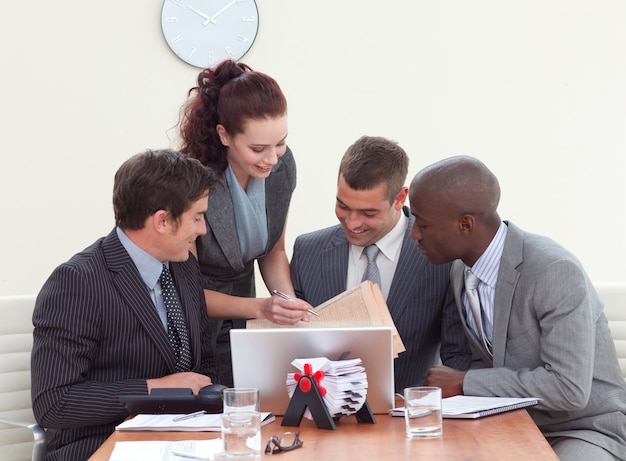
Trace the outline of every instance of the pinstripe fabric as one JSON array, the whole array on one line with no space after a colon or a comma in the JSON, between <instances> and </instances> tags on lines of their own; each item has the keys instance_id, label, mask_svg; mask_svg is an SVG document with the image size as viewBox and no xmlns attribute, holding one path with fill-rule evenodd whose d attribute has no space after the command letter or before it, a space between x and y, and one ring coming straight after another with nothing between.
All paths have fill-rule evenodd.
<instances>
[{"instance_id":1,"label":"pinstripe fabric","mask_svg":"<svg viewBox=\"0 0 626 461\"><path fill-rule=\"evenodd\" d=\"M121 393L147 393L146 379L161 377L175 372L175 359L166 333L139 273L114 231L55 269L40 291L33 314L34 338L32 357L32 386L33 408L38 423L48 429L48 453L46 460L79 460L87 458L128 414L116 397ZM195 258L191 257L186 263L170 263L170 269L177 285L189 327L193 357L193 371L213 376L211 347L207 339L208 319L199 280L199 270Z\"/></svg>"},{"instance_id":2,"label":"pinstripe fabric","mask_svg":"<svg viewBox=\"0 0 626 461\"><path fill-rule=\"evenodd\" d=\"M411 385L420 384L425 377L427 370L437 362L439 348L443 364L464 370L469 367L471 358L460 317L451 294L448 290L450 264L434 266L421 254L416 244L410 237L410 229L414 220L410 217L403 242L400 256L387 301L389 310L407 350L395 360L395 386L397 393ZM345 290L349 247L343 228L338 225L299 236L296 240L291 263L292 278L296 295L316 306ZM406 206L403 211L409 216Z\"/></svg>"}]
</instances>

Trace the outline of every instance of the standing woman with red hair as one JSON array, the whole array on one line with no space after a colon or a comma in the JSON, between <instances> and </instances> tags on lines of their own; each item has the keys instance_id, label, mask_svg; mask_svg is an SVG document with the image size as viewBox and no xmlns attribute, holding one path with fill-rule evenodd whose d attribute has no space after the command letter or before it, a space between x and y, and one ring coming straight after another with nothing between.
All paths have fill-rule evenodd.
<instances>
[{"instance_id":1,"label":"standing woman with red hair","mask_svg":"<svg viewBox=\"0 0 626 461\"><path fill-rule=\"evenodd\" d=\"M291 151L286 144L288 129L286 98L274 79L241 63L227 59L215 67L200 72L196 86L190 90L188 102L182 108L180 127L182 152L199 160L218 174L221 180L209 201L206 215L207 233L196 240L198 257L208 313L212 320L219 383L233 387L229 332L231 328L243 328L247 318L264 318L278 324L293 324L308 317L309 303L296 299L290 277L289 265L284 242L288 209L296 181L296 165ZM256 260L268 290L280 290L294 299L289 300L278 297L256 298L254 266Z\"/></svg>"}]
</instances>

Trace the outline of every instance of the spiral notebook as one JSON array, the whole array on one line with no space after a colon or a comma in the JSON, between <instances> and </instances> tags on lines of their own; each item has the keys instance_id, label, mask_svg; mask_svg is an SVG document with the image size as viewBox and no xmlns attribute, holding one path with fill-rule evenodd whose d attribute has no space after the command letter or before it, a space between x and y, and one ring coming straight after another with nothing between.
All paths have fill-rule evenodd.
<instances>
[{"instance_id":1,"label":"spiral notebook","mask_svg":"<svg viewBox=\"0 0 626 461\"><path fill-rule=\"evenodd\" d=\"M517 398L495 397L484 397L474 396L459 395L442 399L442 417L456 419L475 419L531 406L538 404L540 399L536 398ZM392 409L392 416L404 416L404 408L401 407Z\"/></svg>"}]
</instances>

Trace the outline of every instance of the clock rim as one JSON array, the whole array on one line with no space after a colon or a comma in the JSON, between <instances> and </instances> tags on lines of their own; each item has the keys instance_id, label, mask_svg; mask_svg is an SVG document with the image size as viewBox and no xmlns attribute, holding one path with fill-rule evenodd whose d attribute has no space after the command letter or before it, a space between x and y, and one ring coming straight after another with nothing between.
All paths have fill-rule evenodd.
<instances>
[{"instance_id":1,"label":"clock rim","mask_svg":"<svg viewBox=\"0 0 626 461\"><path fill-rule=\"evenodd\" d=\"M240 56L236 57L237 53L233 58L227 56L212 64L201 65L190 62L185 58L177 53L171 46L165 34L165 23L163 20L163 11L167 2L172 0L163 0L160 17L161 29L161 35L170 52L175 55L178 59L191 66L201 69L215 67L222 61L227 59L231 59L238 61L248 54L256 41L258 34L260 25L259 10L258 5L256 0L250 0L254 6L256 13L256 26L253 37L245 50Z\"/></svg>"}]
</instances>

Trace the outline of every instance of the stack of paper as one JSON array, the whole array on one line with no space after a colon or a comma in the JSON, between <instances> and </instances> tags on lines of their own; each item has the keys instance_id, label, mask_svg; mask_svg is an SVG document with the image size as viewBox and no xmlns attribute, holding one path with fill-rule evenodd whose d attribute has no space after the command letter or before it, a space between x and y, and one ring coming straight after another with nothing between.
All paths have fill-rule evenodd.
<instances>
[{"instance_id":1,"label":"stack of paper","mask_svg":"<svg viewBox=\"0 0 626 461\"><path fill-rule=\"evenodd\" d=\"M323 372L323 376L318 384L326 390L323 400L332 418L355 414L362 407L366 399L368 383L366 373L360 358L336 361L332 361L324 357L318 358L295 359L292 363L303 375L305 371L305 364L310 364L314 373L319 370ZM288 373L286 384L290 398L295 391L297 384L295 373ZM312 420L311 413L307 410L304 416Z\"/></svg>"}]
</instances>

